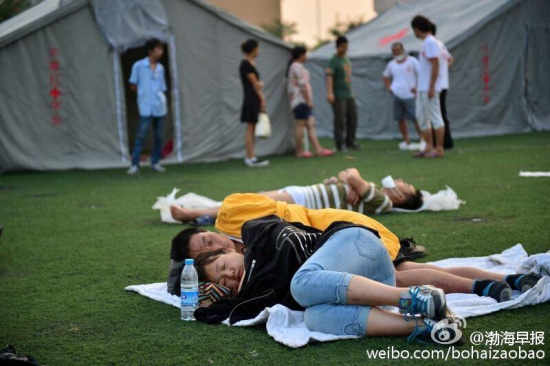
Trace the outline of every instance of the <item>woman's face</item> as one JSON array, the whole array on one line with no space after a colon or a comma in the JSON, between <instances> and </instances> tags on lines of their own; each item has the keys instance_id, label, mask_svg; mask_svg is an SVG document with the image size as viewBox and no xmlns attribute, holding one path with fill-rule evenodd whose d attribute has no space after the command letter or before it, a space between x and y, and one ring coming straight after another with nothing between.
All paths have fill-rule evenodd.
<instances>
[{"instance_id":1,"label":"woman's face","mask_svg":"<svg viewBox=\"0 0 550 366\"><path fill-rule=\"evenodd\" d=\"M305 53L299 57L298 60L299 62L303 63L305 62L307 58L307 54Z\"/></svg>"},{"instance_id":2,"label":"woman's face","mask_svg":"<svg viewBox=\"0 0 550 366\"><path fill-rule=\"evenodd\" d=\"M204 269L208 280L230 288L238 288L239 285L244 272L244 255L236 252L229 252L219 256L211 263L205 266Z\"/></svg>"},{"instance_id":3,"label":"woman's face","mask_svg":"<svg viewBox=\"0 0 550 366\"><path fill-rule=\"evenodd\" d=\"M250 54L251 57L253 58L257 58L259 54L259 47L256 47Z\"/></svg>"}]
</instances>

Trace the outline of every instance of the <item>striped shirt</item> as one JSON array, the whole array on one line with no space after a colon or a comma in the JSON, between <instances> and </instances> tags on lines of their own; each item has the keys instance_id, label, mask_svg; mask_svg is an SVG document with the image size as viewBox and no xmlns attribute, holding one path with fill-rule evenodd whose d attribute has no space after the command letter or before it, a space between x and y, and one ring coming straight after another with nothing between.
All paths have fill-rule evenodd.
<instances>
[{"instance_id":1,"label":"striped shirt","mask_svg":"<svg viewBox=\"0 0 550 366\"><path fill-rule=\"evenodd\" d=\"M355 205L349 204L346 199L349 191L349 186L343 183L329 184L321 184L323 183L309 186L299 186L287 187L284 190L290 193L296 203L303 202L305 207L312 209L322 209L327 208L340 209L352 211L367 215L382 214L391 211L392 207L392 202L382 189L376 187L375 183L370 183L370 186L366 193L361 197L359 203ZM295 197L300 194L303 197Z\"/></svg>"}]
</instances>

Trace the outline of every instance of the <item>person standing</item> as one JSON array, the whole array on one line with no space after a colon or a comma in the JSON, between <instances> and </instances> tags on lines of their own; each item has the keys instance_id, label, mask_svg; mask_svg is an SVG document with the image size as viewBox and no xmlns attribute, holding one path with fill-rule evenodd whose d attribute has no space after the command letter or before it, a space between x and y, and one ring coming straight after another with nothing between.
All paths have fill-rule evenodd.
<instances>
[{"instance_id":1,"label":"person standing","mask_svg":"<svg viewBox=\"0 0 550 366\"><path fill-rule=\"evenodd\" d=\"M247 124L245 135L245 143L246 155L244 161L248 167L264 167L270 164L268 160L260 161L255 155L254 147L255 137L255 130L260 111L265 111L266 107L266 101L263 92L263 82L260 81L260 76L256 68L255 60L259 54L259 46L257 41L253 39L249 39L241 44L241 50L245 55L245 59L240 63L239 71L244 93L244 98L241 113L241 122Z\"/></svg>"},{"instance_id":2,"label":"person standing","mask_svg":"<svg viewBox=\"0 0 550 366\"><path fill-rule=\"evenodd\" d=\"M166 89L165 73L163 65L159 62L164 52L164 45L159 39L151 39L145 43L148 56L134 63L129 81L131 90L137 92L137 100L139 112L139 125L136 139L132 154L132 163L126 174L132 175L138 173L140 168L140 157L144 141L147 135L150 125L153 124L154 139L154 145L151 157L151 169L157 172L164 172L165 168L160 165L162 147L163 127L167 110Z\"/></svg>"},{"instance_id":3,"label":"person standing","mask_svg":"<svg viewBox=\"0 0 550 366\"><path fill-rule=\"evenodd\" d=\"M445 126L441 115L439 95L441 90L441 80L439 72L440 67L439 62L441 51L440 47L435 38L430 32L432 24L428 18L418 15L413 18L411 23L415 36L423 41L419 54L419 65L416 106L416 116L422 132L423 139L426 143L426 149L414 155L416 157L436 158L444 156L443 145ZM436 143L434 147L433 141L432 126L434 130Z\"/></svg>"},{"instance_id":4,"label":"person standing","mask_svg":"<svg viewBox=\"0 0 550 366\"><path fill-rule=\"evenodd\" d=\"M356 150L361 147L355 141L355 137L357 125L357 113L355 100L351 85L352 66L350 60L346 54L348 49L348 42L347 38L343 36L339 36L336 41L336 53L329 61L326 71L327 100L332 106L334 117L334 138L336 149L343 152L346 148ZM346 131L345 146L344 145L344 126Z\"/></svg>"},{"instance_id":5,"label":"person standing","mask_svg":"<svg viewBox=\"0 0 550 366\"><path fill-rule=\"evenodd\" d=\"M415 116L415 97L418 74L418 60L415 58L406 54L402 43L396 42L391 47L393 58L387 65L383 73L383 77L386 88L393 96L393 105L394 117L398 122L398 126L402 136L403 140L399 145L400 150L408 150L412 147L410 140L406 123L407 119L413 121L419 137L422 135Z\"/></svg>"},{"instance_id":6,"label":"person standing","mask_svg":"<svg viewBox=\"0 0 550 366\"><path fill-rule=\"evenodd\" d=\"M315 128L315 120L312 114L313 102L313 96L308 71L303 65L306 60L307 49L302 46L293 47L292 55L287 72L287 90L291 109L293 110L296 121L295 133L296 157L301 158L309 158L313 156L309 151L303 149L303 140L304 128L307 128L309 138L316 152L316 155L322 157L330 156L334 154L333 150L323 148L318 139Z\"/></svg>"},{"instance_id":7,"label":"person standing","mask_svg":"<svg viewBox=\"0 0 550 366\"><path fill-rule=\"evenodd\" d=\"M449 67L454 63L454 59L442 41L436 38L441 50L440 65L440 69L441 85L442 89L440 95L440 102L441 112L445 127L444 143L443 144L444 149L452 149L454 145L451 133L449 121L447 116L446 99L447 92L449 88ZM432 23L431 35L436 36L436 25Z\"/></svg>"}]
</instances>

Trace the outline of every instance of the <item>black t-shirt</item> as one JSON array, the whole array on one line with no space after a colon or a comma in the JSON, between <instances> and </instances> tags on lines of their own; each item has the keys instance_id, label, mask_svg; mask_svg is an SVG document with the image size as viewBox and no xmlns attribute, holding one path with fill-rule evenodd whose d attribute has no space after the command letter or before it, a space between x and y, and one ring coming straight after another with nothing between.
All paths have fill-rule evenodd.
<instances>
[{"instance_id":1,"label":"black t-shirt","mask_svg":"<svg viewBox=\"0 0 550 366\"><path fill-rule=\"evenodd\" d=\"M259 99L259 98L255 90L253 85L248 78L248 74L252 73L256 76L259 81L260 79L259 74L255 67L246 59L241 62L239 69L240 76L244 91L245 100L250 99Z\"/></svg>"}]
</instances>

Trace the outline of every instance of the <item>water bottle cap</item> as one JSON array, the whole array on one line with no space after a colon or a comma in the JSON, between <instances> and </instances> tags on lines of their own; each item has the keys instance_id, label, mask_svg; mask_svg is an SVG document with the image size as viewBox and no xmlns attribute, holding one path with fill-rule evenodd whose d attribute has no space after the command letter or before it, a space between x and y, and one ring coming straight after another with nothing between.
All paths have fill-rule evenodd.
<instances>
[{"instance_id":1,"label":"water bottle cap","mask_svg":"<svg viewBox=\"0 0 550 366\"><path fill-rule=\"evenodd\" d=\"M185 265L194 265L194 260L192 259L185 259Z\"/></svg>"}]
</instances>

